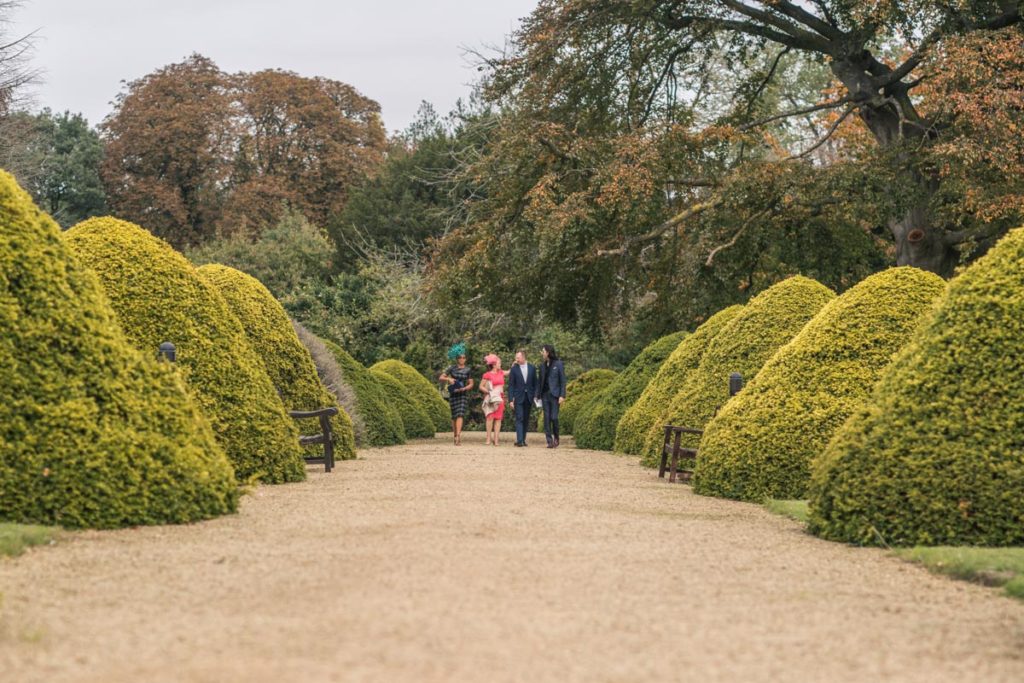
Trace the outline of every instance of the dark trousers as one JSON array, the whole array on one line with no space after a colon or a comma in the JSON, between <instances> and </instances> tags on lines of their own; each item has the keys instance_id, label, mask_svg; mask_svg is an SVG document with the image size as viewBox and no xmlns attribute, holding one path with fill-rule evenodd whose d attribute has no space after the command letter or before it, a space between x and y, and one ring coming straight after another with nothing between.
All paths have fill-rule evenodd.
<instances>
[{"instance_id":1,"label":"dark trousers","mask_svg":"<svg viewBox=\"0 0 1024 683\"><path fill-rule=\"evenodd\" d=\"M544 412L544 427L547 440L550 443L553 439L559 439L559 421L558 419L560 406L558 401L558 397L554 396L549 393L545 393L542 398L542 405Z\"/></svg>"},{"instance_id":2,"label":"dark trousers","mask_svg":"<svg viewBox=\"0 0 1024 683\"><path fill-rule=\"evenodd\" d=\"M515 419L516 443L525 443L531 414L532 402L532 398L522 398L515 402Z\"/></svg>"}]
</instances>

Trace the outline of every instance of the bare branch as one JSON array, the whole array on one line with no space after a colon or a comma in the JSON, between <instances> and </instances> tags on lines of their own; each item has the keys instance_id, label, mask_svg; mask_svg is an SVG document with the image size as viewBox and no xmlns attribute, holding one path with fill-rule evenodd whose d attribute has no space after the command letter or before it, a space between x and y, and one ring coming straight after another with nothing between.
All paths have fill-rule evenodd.
<instances>
[{"instance_id":1,"label":"bare branch","mask_svg":"<svg viewBox=\"0 0 1024 683\"><path fill-rule=\"evenodd\" d=\"M775 5L779 11L793 19L812 29L825 37L833 40L842 38L844 34L826 13L826 21L788 0L776 0Z\"/></svg>"},{"instance_id":2,"label":"bare branch","mask_svg":"<svg viewBox=\"0 0 1024 683\"><path fill-rule=\"evenodd\" d=\"M836 120L819 140L809 148L798 154L793 155L784 159L787 161L803 158L810 154L827 142L846 118L855 110L855 106L851 104L845 110L840 117Z\"/></svg>"},{"instance_id":3,"label":"bare branch","mask_svg":"<svg viewBox=\"0 0 1024 683\"><path fill-rule=\"evenodd\" d=\"M836 108L850 102L853 98L848 95L840 99L811 106L792 110L774 115L745 124L737 129L742 132L767 124L780 119L804 115L822 110Z\"/></svg>"},{"instance_id":4,"label":"bare branch","mask_svg":"<svg viewBox=\"0 0 1024 683\"><path fill-rule=\"evenodd\" d=\"M688 219L710 209L716 208L723 203L724 199L720 196L716 196L706 201L692 205L683 211L657 226L648 232L638 236L626 238L622 246L606 250L598 249L595 255L599 257L604 256L619 256L624 255L629 247L658 239L664 234L675 228Z\"/></svg>"},{"instance_id":5,"label":"bare branch","mask_svg":"<svg viewBox=\"0 0 1024 683\"><path fill-rule=\"evenodd\" d=\"M711 250L705 262L705 267L712 267L714 258L717 254L724 250L735 246L739 238L744 232L754 221L759 219L770 212L770 209L764 209L750 216L737 231L729 242L718 246Z\"/></svg>"}]
</instances>

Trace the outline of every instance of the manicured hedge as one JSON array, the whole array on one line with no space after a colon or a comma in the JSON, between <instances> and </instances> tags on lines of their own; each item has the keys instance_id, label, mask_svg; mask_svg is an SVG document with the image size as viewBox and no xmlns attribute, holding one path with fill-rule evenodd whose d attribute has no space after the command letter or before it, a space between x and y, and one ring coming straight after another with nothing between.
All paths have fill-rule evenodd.
<instances>
[{"instance_id":1,"label":"manicured hedge","mask_svg":"<svg viewBox=\"0 0 1024 683\"><path fill-rule=\"evenodd\" d=\"M94 275L81 266L61 241L59 226L36 207L10 174L0 171L0 520L81 528L193 522L237 510L238 490L228 459L185 389L175 369L138 353L128 342Z\"/></svg>"},{"instance_id":2,"label":"manicured hedge","mask_svg":"<svg viewBox=\"0 0 1024 683\"><path fill-rule=\"evenodd\" d=\"M131 343L145 354L152 357L161 342L170 341L177 346L178 361L188 385L242 482L255 478L265 483L295 482L306 477L296 426L288 415L258 356L249 344L240 322L230 311L222 296L197 273L195 268L178 252L137 225L111 218L87 219L64 234L64 239L79 259L97 274Z\"/></svg>"},{"instance_id":3,"label":"manicured hedge","mask_svg":"<svg viewBox=\"0 0 1024 683\"><path fill-rule=\"evenodd\" d=\"M586 372L566 385L566 400L560 408L559 419L560 433L566 435L572 435L576 418L580 411L598 394L614 380L618 373L609 369L594 369Z\"/></svg>"},{"instance_id":4,"label":"manicured hedge","mask_svg":"<svg viewBox=\"0 0 1024 683\"><path fill-rule=\"evenodd\" d=\"M286 409L308 411L326 407L339 407L339 414L331 419L332 431L336 459L351 459L356 457L352 420L321 382L309 352L301 343L285 310L262 283L254 277L227 266L211 264L199 267L198 272L221 293L233 314L241 322L251 346L263 364ZM321 433L318 419L301 419L296 423L303 434Z\"/></svg>"},{"instance_id":5,"label":"manicured hedge","mask_svg":"<svg viewBox=\"0 0 1024 683\"><path fill-rule=\"evenodd\" d=\"M828 304L760 370L756 378L707 425L693 482L697 493L754 501L805 498L810 476L810 464L853 411L863 405L877 380L899 350L905 346L946 285L937 275L908 267L893 268L871 276Z\"/></svg>"},{"instance_id":6,"label":"manicured hedge","mask_svg":"<svg viewBox=\"0 0 1024 683\"><path fill-rule=\"evenodd\" d=\"M343 379L355 392L358 412L365 425L365 446L380 447L402 444L406 439L402 419L396 407L390 400L383 386L373 374L338 345L328 340L323 340L324 344L334 357L343 372Z\"/></svg>"},{"instance_id":7,"label":"manicured hedge","mask_svg":"<svg viewBox=\"0 0 1024 683\"><path fill-rule=\"evenodd\" d=\"M376 363L370 369L385 372L399 381L410 396L414 397L430 417L436 431L442 432L450 430L451 426L450 411L449 405L442 397L437 387L412 366L400 360L390 359Z\"/></svg>"},{"instance_id":8,"label":"manicured hedge","mask_svg":"<svg viewBox=\"0 0 1024 683\"><path fill-rule=\"evenodd\" d=\"M659 419L669 406L674 397L687 382L687 377L698 365L711 339L743 309L737 304L720 311L707 320L681 342L661 366L635 403L625 413L617 425L614 451L639 456L643 451L644 442L652 428L660 430L663 426Z\"/></svg>"},{"instance_id":9,"label":"manicured hedge","mask_svg":"<svg viewBox=\"0 0 1024 683\"><path fill-rule=\"evenodd\" d=\"M388 398L389 402L396 410L401 420L404 433L406 438L432 438L435 433L433 421L422 406L409 392L399 380L384 371L371 368L369 372L379 384Z\"/></svg>"},{"instance_id":10,"label":"manicured hedge","mask_svg":"<svg viewBox=\"0 0 1024 683\"><path fill-rule=\"evenodd\" d=\"M576 444L585 449L610 450L614 443L616 427L623 414L628 410L642 393L663 362L676 348L685 336L686 332L678 332L662 337L648 345L606 388L577 414L573 427Z\"/></svg>"},{"instance_id":11,"label":"manicured hedge","mask_svg":"<svg viewBox=\"0 0 1024 683\"><path fill-rule=\"evenodd\" d=\"M732 372L739 372L747 383L752 381L764 363L795 336L800 330L835 294L820 283L802 276L794 276L780 282L755 296L713 339L706 350L697 369L688 376L686 386L682 387L660 419L661 423L702 429L712 417L717 409L728 401L728 379ZM648 434L644 448L644 458L649 462L659 456L663 440L661 425L655 424ZM684 435L682 445L696 448L699 439Z\"/></svg>"},{"instance_id":12,"label":"manicured hedge","mask_svg":"<svg viewBox=\"0 0 1024 683\"><path fill-rule=\"evenodd\" d=\"M810 526L814 532L826 538L860 544L919 545L1024 545L1024 366L1024 228L1011 232L984 256L952 281L920 332L884 373L866 405L847 421L812 466L810 493Z\"/></svg>"}]
</instances>

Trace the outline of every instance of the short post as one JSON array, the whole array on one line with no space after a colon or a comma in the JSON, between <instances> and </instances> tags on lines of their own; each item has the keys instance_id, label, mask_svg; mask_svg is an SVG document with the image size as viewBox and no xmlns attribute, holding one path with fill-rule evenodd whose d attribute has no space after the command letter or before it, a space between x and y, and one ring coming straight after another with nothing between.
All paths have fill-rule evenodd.
<instances>
[{"instance_id":1,"label":"short post","mask_svg":"<svg viewBox=\"0 0 1024 683\"><path fill-rule=\"evenodd\" d=\"M158 359L172 363L176 363L176 348L174 344L170 342L164 342L159 345Z\"/></svg>"},{"instance_id":2,"label":"short post","mask_svg":"<svg viewBox=\"0 0 1024 683\"><path fill-rule=\"evenodd\" d=\"M729 396L732 397L736 395L743 388L744 384L743 379L741 374L737 372L732 372L729 377Z\"/></svg>"}]
</instances>

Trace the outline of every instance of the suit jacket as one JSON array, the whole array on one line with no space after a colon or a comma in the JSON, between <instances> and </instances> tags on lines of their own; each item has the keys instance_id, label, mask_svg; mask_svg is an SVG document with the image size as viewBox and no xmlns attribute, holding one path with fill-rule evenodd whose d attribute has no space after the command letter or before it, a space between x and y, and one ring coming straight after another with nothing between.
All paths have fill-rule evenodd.
<instances>
[{"instance_id":1,"label":"suit jacket","mask_svg":"<svg viewBox=\"0 0 1024 683\"><path fill-rule=\"evenodd\" d=\"M527 378L524 380L520 366L517 364L513 364L506 378L508 397L510 401L515 401L528 402L533 400L533 397L537 395L538 387L537 370L533 364L527 363Z\"/></svg>"},{"instance_id":2,"label":"suit jacket","mask_svg":"<svg viewBox=\"0 0 1024 683\"><path fill-rule=\"evenodd\" d=\"M545 367L541 379L541 385L538 389L537 397L541 397L544 393L548 392L555 398L564 398L566 395L566 386L563 362L560 360L556 360L551 363L550 367Z\"/></svg>"}]
</instances>

